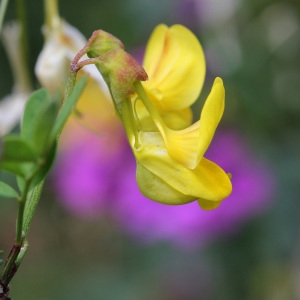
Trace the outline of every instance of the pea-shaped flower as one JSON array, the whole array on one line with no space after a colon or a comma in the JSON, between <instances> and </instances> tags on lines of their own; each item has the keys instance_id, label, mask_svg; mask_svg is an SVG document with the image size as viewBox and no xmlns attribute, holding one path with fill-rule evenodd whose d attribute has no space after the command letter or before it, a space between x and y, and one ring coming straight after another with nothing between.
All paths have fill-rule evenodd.
<instances>
[{"instance_id":1,"label":"pea-shaped flower","mask_svg":"<svg viewBox=\"0 0 300 300\"><path fill-rule=\"evenodd\" d=\"M137 182L142 193L149 198L165 204L182 204L197 200L203 209L215 209L231 192L232 188L230 178L219 166L203 157L211 142L215 131L224 111L225 92L222 79L216 78L211 91L205 103L199 120L191 125L192 115L190 107L196 100L201 92L205 75L205 61L202 48L196 37L186 28L180 25L175 25L169 28L164 25L159 25L154 31L147 46L143 66L148 76L148 80L142 83L147 77L132 57L122 49L112 49L99 56L98 68L103 75L110 89L116 108L125 128L129 142L137 161ZM119 89L123 93L116 93Z\"/></svg>"}]
</instances>

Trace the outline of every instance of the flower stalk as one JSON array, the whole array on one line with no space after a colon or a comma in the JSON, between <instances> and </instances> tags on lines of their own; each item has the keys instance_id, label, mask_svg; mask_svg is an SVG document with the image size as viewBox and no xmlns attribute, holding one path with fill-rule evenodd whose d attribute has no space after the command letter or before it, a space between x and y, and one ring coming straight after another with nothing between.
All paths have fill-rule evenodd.
<instances>
[{"instance_id":1,"label":"flower stalk","mask_svg":"<svg viewBox=\"0 0 300 300\"><path fill-rule=\"evenodd\" d=\"M150 116L153 120L161 133L162 133L165 131L166 127L163 120L155 107L152 103L147 94L141 82L139 81L137 81L133 83L134 89L137 94L139 97L139 98L143 103L150 115Z\"/></svg>"},{"instance_id":2,"label":"flower stalk","mask_svg":"<svg viewBox=\"0 0 300 300\"><path fill-rule=\"evenodd\" d=\"M2 29L4 18L8 4L9 0L2 0L0 4L0 34L2 31Z\"/></svg>"},{"instance_id":3,"label":"flower stalk","mask_svg":"<svg viewBox=\"0 0 300 300\"><path fill-rule=\"evenodd\" d=\"M20 45L21 47L20 54L22 57L23 67L23 71L24 75L23 77L27 79L26 86L30 88L31 91L32 89L32 84L30 79L29 64L29 56L28 31L27 17L26 16L25 1L23 0L17 0L17 4L16 5L18 22L19 22L21 30L20 39Z\"/></svg>"},{"instance_id":4,"label":"flower stalk","mask_svg":"<svg viewBox=\"0 0 300 300\"><path fill-rule=\"evenodd\" d=\"M45 15L45 24L47 28L47 30L51 31L51 32L59 30L60 24L61 23L58 11L58 5L57 0L46 0L44 1Z\"/></svg>"}]
</instances>

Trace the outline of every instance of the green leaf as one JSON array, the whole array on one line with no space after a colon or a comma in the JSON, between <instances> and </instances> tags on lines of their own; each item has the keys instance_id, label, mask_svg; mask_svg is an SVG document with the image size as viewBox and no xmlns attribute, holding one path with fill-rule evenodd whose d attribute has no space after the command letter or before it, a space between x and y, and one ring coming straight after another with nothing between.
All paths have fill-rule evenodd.
<instances>
[{"instance_id":1,"label":"green leaf","mask_svg":"<svg viewBox=\"0 0 300 300\"><path fill-rule=\"evenodd\" d=\"M41 107L50 103L51 99L49 94L46 89L41 89L32 93L26 104L24 111L23 119L21 127L21 135L27 140L32 140L35 130L35 125L36 127L35 121L39 115Z\"/></svg>"},{"instance_id":2,"label":"green leaf","mask_svg":"<svg viewBox=\"0 0 300 300\"><path fill-rule=\"evenodd\" d=\"M87 76L85 76L79 80L74 89L74 90L70 96L65 102L61 109L56 121L52 134L56 137L60 134L68 118L75 106L85 87L87 80Z\"/></svg>"},{"instance_id":3,"label":"green leaf","mask_svg":"<svg viewBox=\"0 0 300 300\"><path fill-rule=\"evenodd\" d=\"M42 89L32 94L25 108L23 121L22 126L21 134L33 147L36 152L41 155L54 143L54 139L50 137L57 115L58 110L58 106L56 102L50 98L50 96L45 89Z\"/></svg>"},{"instance_id":4,"label":"green leaf","mask_svg":"<svg viewBox=\"0 0 300 300\"><path fill-rule=\"evenodd\" d=\"M0 181L0 196L7 198L17 198L15 199L19 198L19 194L9 185L5 183Z\"/></svg>"},{"instance_id":5,"label":"green leaf","mask_svg":"<svg viewBox=\"0 0 300 300\"><path fill-rule=\"evenodd\" d=\"M25 182L24 178L23 178L19 176L16 177L18 187L22 194L23 189L24 191L25 186Z\"/></svg>"},{"instance_id":6,"label":"green leaf","mask_svg":"<svg viewBox=\"0 0 300 300\"><path fill-rule=\"evenodd\" d=\"M37 205L39 201L42 190L43 189L44 181L42 181L31 190L27 201L26 201L24 213L23 230L25 234L26 236L28 232L32 221L33 216L35 212Z\"/></svg>"},{"instance_id":7,"label":"green leaf","mask_svg":"<svg viewBox=\"0 0 300 300\"><path fill-rule=\"evenodd\" d=\"M34 134L34 139L33 141L35 149L39 154L43 155L43 153L48 151L50 147L52 147L53 143L55 143L56 139L51 136L51 133L53 129L57 115L58 109L57 105L54 101L41 110L40 114L37 118L36 126Z\"/></svg>"},{"instance_id":8,"label":"green leaf","mask_svg":"<svg viewBox=\"0 0 300 300\"><path fill-rule=\"evenodd\" d=\"M29 143L20 137L18 136L10 135L3 138L2 143L3 141L3 146L1 155L0 160L0 169L2 169L20 176L26 177L32 168L37 165L38 157L29 144Z\"/></svg>"}]
</instances>

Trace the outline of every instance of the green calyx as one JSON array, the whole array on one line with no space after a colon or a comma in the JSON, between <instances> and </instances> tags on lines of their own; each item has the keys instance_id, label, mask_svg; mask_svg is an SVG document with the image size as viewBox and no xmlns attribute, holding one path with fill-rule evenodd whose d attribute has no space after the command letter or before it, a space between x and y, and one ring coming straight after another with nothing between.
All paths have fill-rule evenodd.
<instances>
[{"instance_id":1,"label":"green calyx","mask_svg":"<svg viewBox=\"0 0 300 300\"><path fill-rule=\"evenodd\" d=\"M94 31L91 37L88 42L88 48L87 53L88 57L93 58L97 57L106 52L115 49L124 49L124 46L122 42L117 38L109 33L106 32L102 30L96 30L98 31Z\"/></svg>"}]
</instances>

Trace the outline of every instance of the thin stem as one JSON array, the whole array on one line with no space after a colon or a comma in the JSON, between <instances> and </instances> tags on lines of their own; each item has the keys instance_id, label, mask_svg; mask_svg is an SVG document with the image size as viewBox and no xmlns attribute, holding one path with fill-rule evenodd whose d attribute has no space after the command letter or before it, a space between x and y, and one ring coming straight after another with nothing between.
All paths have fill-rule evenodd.
<instances>
[{"instance_id":1,"label":"thin stem","mask_svg":"<svg viewBox=\"0 0 300 300\"><path fill-rule=\"evenodd\" d=\"M31 184L31 182L37 172L38 172L39 168L38 168L31 174L30 178L26 179L24 188L22 192L21 198L19 202L19 206L17 219L16 230L16 238L15 245L18 246L22 246L22 245L24 238L24 234L25 234L23 230L24 224L24 212L27 198L28 198L29 189Z\"/></svg>"},{"instance_id":2,"label":"thin stem","mask_svg":"<svg viewBox=\"0 0 300 300\"><path fill-rule=\"evenodd\" d=\"M82 68L87 65L92 64L96 65L98 63L102 60L101 58L101 54L100 56L93 58L88 59L78 62L77 65L78 70ZM85 48L82 49L85 50Z\"/></svg>"},{"instance_id":3,"label":"thin stem","mask_svg":"<svg viewBox=\"0 0 300 300\"><path fill-rule=\"evenodd\" d=\"M8 4L9 0L1 0L0 7L0 34L2 31L2 29L4 18Z\"/></svg>"},{"instance_id":4,"label":"thin stem","mask_svg":"<svg viewBox=\"0 0 300 300\"><path fill-rule=\"evenodd\" d=\"M23 221L23 231L25 235L26 236L27 236L31 223L32 219L34 214L43 188L44 180L34 187L31 193L30 198L26 201L25 210L24 212L25 218Z\"/></svg>"},{"instance_id":5,"label":"thin stem","mask_svg":"<svg viewBox=\"0 0 300 300\"><path fill-rule=\"evenodd\" d=\"M16 228L16 239L15 244L16 246L20 246L22 245L23 233L23 221L24 217L25 201L20 201L19 204L17 219ZM27 197L27 194L26 195Z\"/></svg>"},{"instance_id":6,"label":"thin stem","mask_svg":"<svg viewBox=\"0 0 300 300\"><path fill-rule=\"evenodd\" d=\"M72 93L74 89L76 81L77 75L77 70L73 71L72 66L71 64L71 69L67 84L63 101L61 107L62 108L66 101Z\"/></svg>"},{"instance_id":7,"label":"thin stem","mask_svg":"<svg viewBox=\"0 0 300 300\"><path fill-rule=\"evenodd\" d=\"M19 200L19 205L16 226L16 236L15 243L12 248L10 253L6 261L2 272L0 281L3 289L8 289L8 285L11 280L16 272L18 267L16 263L23 244L25 236L24 227L24 213L29 192L29 190L32 180L36 174L39 170L39 168L36 168L25 181L25 185L20 199ZM23 258L25 252L22 257Z\"/></svg>"},{"instance_id":8,"label":"thin stem","mask_svg":"<svg viewBox=\"0 0 300 300\"><path fill-rule=\"evenodd\" d=\"M121 110L122 108L121 115L122 119L130 145L134 145L134 149L139 149L141 146L139 139L139 133L136 126L135 121L133 109L130 97L126 99L121 102Z\"/></svg>"},{"instance_id":9,"label":"thin stem","mask_svg":"<svg viewBox=\"0 0 300 300\"><path fill-rule=\"evenodd\" d=\"M3 284L6 288L13 276L16 271L16 268L15 263L18 256L20 252L24 238L23 225L24 213L25 205L28 194L31 181L31 179L27 179L25 185L24 189L23 189L21 198L19 202L18 214L17 218L16 229L16 238L14 246L13 246L9 255L6 261L1 277L2 284Z\"/></svg>"},{"instance_id":10,"label":"thin stem","mask_svg":"<svg viewBox=\"0 0 300 300\"><path fill-rule=\"evenodd\" d=\"M20 42L20 54L22 59L21 59L23 66L22 70L23 72L23 77L27 79L26 86L30 88L30 91L32 86L30 77L29 66L29 45L28 40L29 42L28 33L28 28L26 12L25 7L24 0L17 0L16 2L16 6L17 18L19 23L21 27Z\"/></svg>"},{"instance_id":11,"label":"thin stem","mask_svg":"<svg viewBox=\"0 0 300 300\"><path fill-rule=\"evenodd\" d=\"M82 56L86 54L88 47L86 44L85 47L80 50L75 57L72 62L70 68L70 74L68 80L66 89L62 105L64 105L65 102L72 93L74 89L76 81L77 73L78 71L86 65L93 64L95 64L101 61L101 57L98 57L84 60L84 61L79 62L79 60Z\"/></svg>"},{"instance_id":12,"label":"thin stem","mask_svg":"<svg viewBox=\"0 0 300 300\"><path fill-rule=\"evenodd\" d=\"M61 20L60 19L58 9L58 5L57 0L46 0L44 1L45 15L45 20L46 26L50 33L60 29Z\"/></svg>"},{"instance_id":13,"label":"thin stem","mask_svg":"<svg viewBox=\"0 0 300 300\"><path fill-rule=\"evenodd\" d=\"M15 262L16 267L17 269L20 265L28 249L28 241L26 240L25 239L21 248L18 256Z\"/></svg>"},{"instance_id":14,"label":"thin stem","mask_svg":"<svg viewBox=\"0 0 300 300\"><path fill-rule=\"evenodd\" d=\"M158 128L160 132L164 137L165 135L165 133L168 129L165 124L154 105L152 103L144 89L140 81L136 81L133 85L134 89L142 102L145 106L154 122Z\"/></svg>"},{"instance_id":15,"label":"thin stem","mask_svg":"<svg viewBox=\"0 0 300 300\"><path fill-rule=\"evenodd\" d=\"M9 289L8 287L9 283L13 277L17 269L15 264L15 260L16 261L21 249L21 246L19 246L13 245L13 246L7 259L5 263L3 271L1 277L1 281L0 279L2 289L5 294L8 293Z\"/></svg>"}]
</instances>

